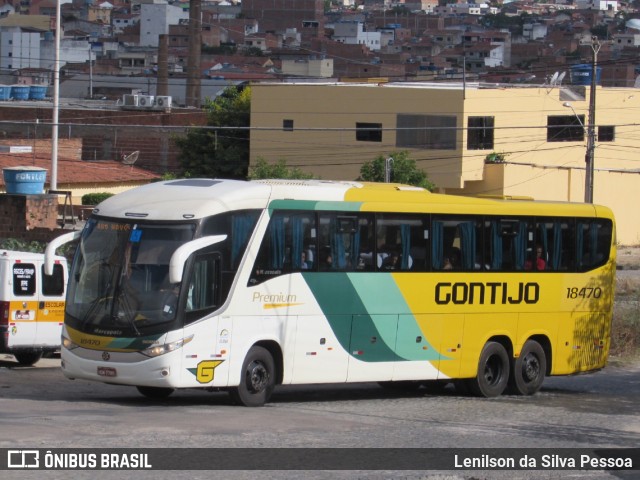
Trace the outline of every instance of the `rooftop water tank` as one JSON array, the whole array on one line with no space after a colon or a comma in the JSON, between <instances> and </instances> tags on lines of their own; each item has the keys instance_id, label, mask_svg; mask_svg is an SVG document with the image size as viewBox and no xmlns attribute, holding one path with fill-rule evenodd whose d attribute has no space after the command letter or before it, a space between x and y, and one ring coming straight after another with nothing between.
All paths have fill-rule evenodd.
<instances>
[{"instance_id":1,"label":"rooftop water tank","mask_svg":"<svg viewBox=\"0 0 640 480\"><path fill-rule=\"evenodd\" d=\"M30 87L29 85L11 85L11 98L15 100L28 100L29 97Z\"/></svg>"},{"instance_id":2,"label":"rooftop water tank","mask_svg":"<svg viewBox=\"0 0 640 480\"><path fill-rule=\"evenodd\" d=\"M592 65L588 64L580 64L571 66L571 83L575 85L583 85L587 86L591 85ZM596 84L600 84L600 78L602 70L602 67L596 67Z\"/></svg>"},{"instance_id":3,"label":"rooftop water tank","mask_svg":"<svg viewBox=\"0 0 640 480\"><path fill-rule=\"evenodd\" d=\"M29 91L29 99L36 100L44 100L46 96L48 86L44 85L31 85Z\"/></svg>"},{"instance_id":4,"label":"rooftop water tank","mask_svg":"<svg viewBox=\"0 0 640 480\"><path fill-rule=\"evenodd\" d=\"M3 168L3 175L7 194L19 194L23 195L34 194L43 194L44 186L47 171L41 168L28 166L19 166L17 167L9 167Z\"/></svg>"}]
</instances>

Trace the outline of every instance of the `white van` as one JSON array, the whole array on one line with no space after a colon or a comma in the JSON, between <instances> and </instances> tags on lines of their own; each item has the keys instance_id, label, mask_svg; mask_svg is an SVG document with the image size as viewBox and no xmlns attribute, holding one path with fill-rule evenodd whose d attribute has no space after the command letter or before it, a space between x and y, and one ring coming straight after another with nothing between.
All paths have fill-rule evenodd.
<instances>
[{"instance_id":1,"label":"white van","mask_svg":"<svg viewBox=\"0 0 640 480\"><path fill-rule=\"evenodd\" d=\"M38 361L44 353L58 351L60 347L61 331L64 319L65 295L68 276L68 267L65 257L55 256L53 275L49 276L44 274L44 254L37 253L0 250L0 353L13 354L20 365L32 365Z\"/></svg>"}]
</instances>

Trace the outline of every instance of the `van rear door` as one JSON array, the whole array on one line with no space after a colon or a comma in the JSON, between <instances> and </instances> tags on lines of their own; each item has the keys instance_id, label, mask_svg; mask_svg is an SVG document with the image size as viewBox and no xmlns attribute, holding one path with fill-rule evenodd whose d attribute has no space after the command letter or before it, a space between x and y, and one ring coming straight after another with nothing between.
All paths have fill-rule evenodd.
<instances>
[{"instance_id":1,"label":"van rear door","mask_svg":"<svg viewBox=\"0 0 640 480\"><path fill-rule=\"evenodd\" d=\"M65 289L67 274L65 262L56 261L54 264L53 274L49 276L44 274L44 263L39 263L38 273L40 281L38 283L40 290L40 295L37 307L36 319L37 327L36 336L34 340L34 345L48 347L60 345L61 332L64 318L65 294Z\"/></svg>"},{"instance_id":2,"label":"van rear door","mask_svg":"<svg viewBox=\"0 0 640 480\"><path fill-rule=\"evenodd\" d=\"M37 275L37 268L35 263L17 259L10 263L10 283L8 291L10 298L8 342L8 347L12 348L24 346L33 346L37 333L37 312L38 308Z\"/></svg>"}]
</instances>

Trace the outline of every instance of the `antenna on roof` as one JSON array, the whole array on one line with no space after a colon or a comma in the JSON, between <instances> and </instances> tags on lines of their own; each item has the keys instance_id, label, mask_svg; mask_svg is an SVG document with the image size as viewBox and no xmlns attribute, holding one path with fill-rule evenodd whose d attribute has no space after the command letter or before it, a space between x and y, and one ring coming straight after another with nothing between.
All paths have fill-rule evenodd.
<instances>
[{"instance_id":1,"label":"antenna on roof","mask_svg":"<svg viewBox=\"0 0 640 480\"><path fill-rule=\"evenodd\" d=\"M138 159L140 151L135 151L131 153L123 156L121 163L125 165L133 165Z\"/></svg>"}]
</instances>

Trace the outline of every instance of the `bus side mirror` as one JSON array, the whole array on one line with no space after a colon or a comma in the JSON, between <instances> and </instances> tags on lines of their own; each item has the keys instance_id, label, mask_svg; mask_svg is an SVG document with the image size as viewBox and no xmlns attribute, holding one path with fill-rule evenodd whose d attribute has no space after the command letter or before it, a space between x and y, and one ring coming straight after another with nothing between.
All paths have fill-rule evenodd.
<instances>
[{"instance_id":1,"label":"bus side mirror","mask_svg":"<svg viewBox=\"0 0 640 480\"><path fill-rule=\"evenodd\" d=\"M82 231L74 231L62 235L56 238L49 243L46 248L45 253L45 265L44 263L45 271L45 275L52 275L54 266L55 254L56 250L62 245L76 240L80 238Z\"/></svg>"},{"instance_id":2,"label":"bus side mirror","mask_svg":"<svg viewBox=\"0 0 640 480\"><path fill-rule=\"evenodd\" d=\"M213 236L202 237L184 244L175 250L171 257L169 264L169 282L173 284L181 282L184 271L184 266L189 256L198 250L221 242L227 239L227 235L217 235Z\"/></svg>"}]
</instances>

